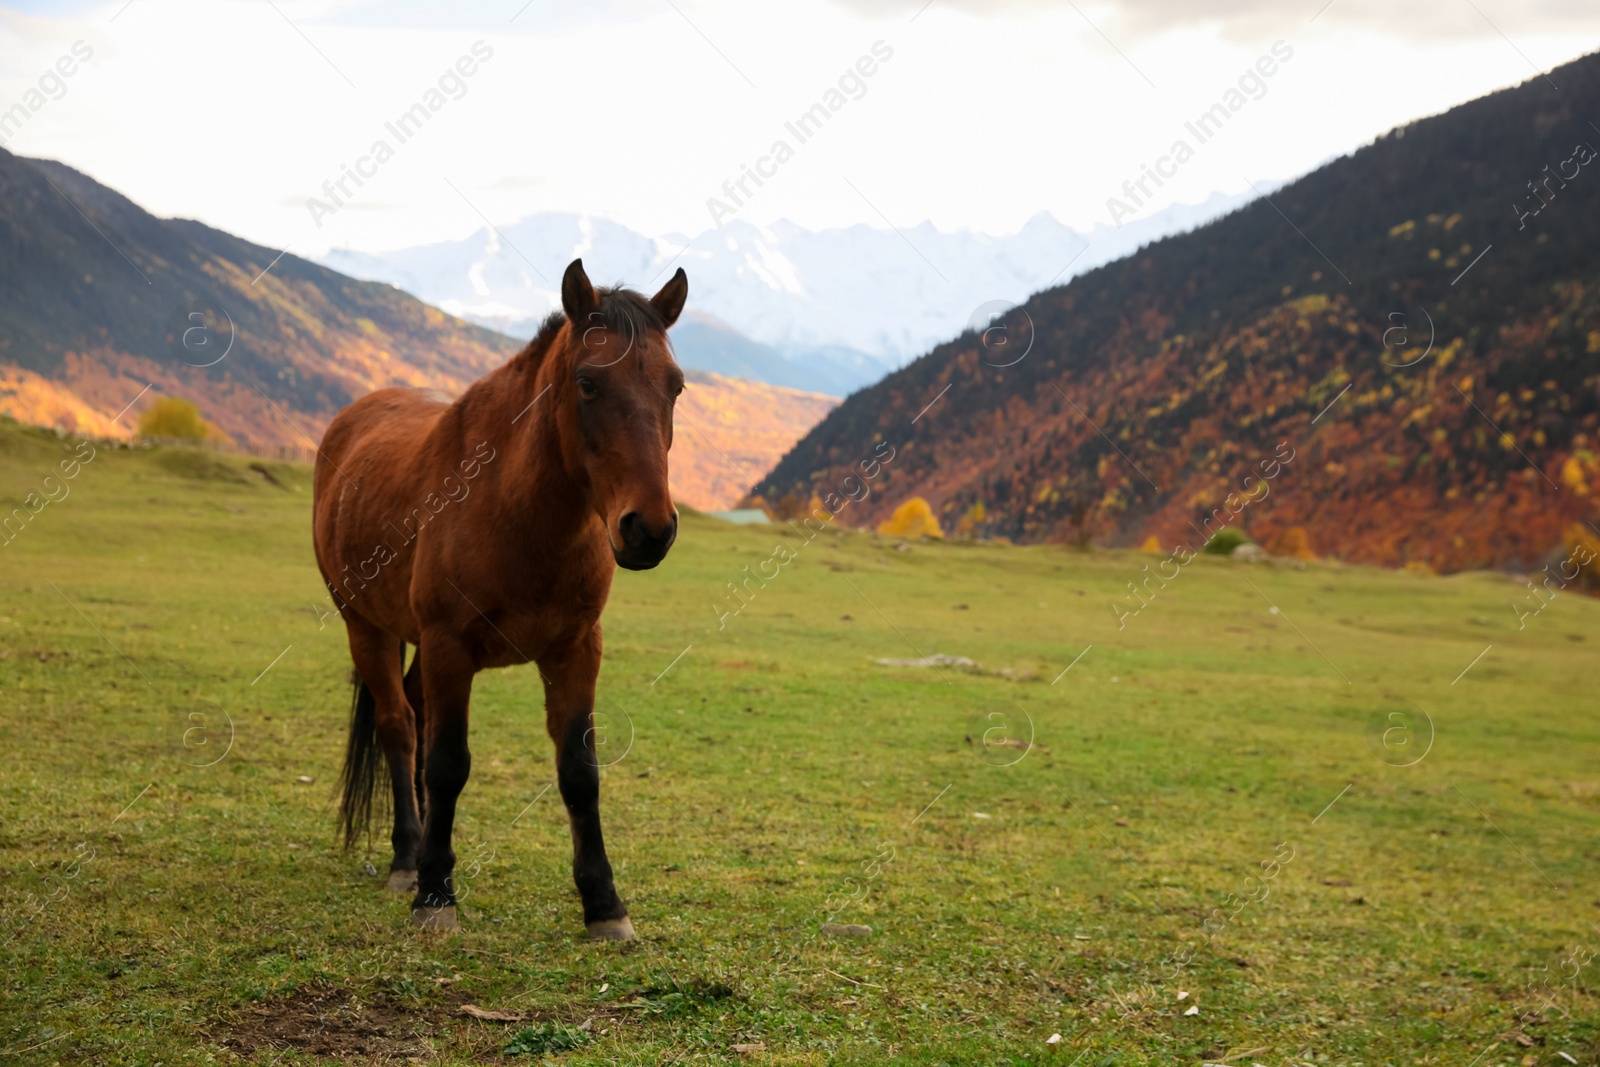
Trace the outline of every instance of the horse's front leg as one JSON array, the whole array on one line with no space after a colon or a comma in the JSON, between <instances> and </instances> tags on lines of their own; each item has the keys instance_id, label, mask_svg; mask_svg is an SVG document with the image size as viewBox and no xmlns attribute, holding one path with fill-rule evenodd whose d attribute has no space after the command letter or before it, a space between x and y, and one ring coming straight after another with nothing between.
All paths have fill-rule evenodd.
<instances>
[{"instance_id":1,"label":"horse's front leg","mask_svg":"<svg viewBox=\"0 0 1600 1067\"><path fill-rule=\"evenodd\" d=\"M421 644L423 701L426 708L423 780L426 792L426 804L418 866L417 895L412 906L413 920L426 927L450 929L458 925L453 871L456 858L452 848L452 832L457 800L469 777L471 760L468 744L469 701L474 670L469 652L455 636L424 631Z\"/></svg>"},{"instance_id":2,"label":"horse's front leg","mask_svg":"<svg viewBox=\"0 0 1600 1067\"><path fill-rule=\"evenodd\" d=\"M591 938L616 940L630 939L635 935L625 907L615 890L611 866L606 854L599 812L599 775L593 719L595 687L601 656L601 638L598 623L592 630L539 659L546 690L547 729L555 745L558 785L568 811L574 850L574 879L582 899L585 923Z\"/></svg>"}]
</instances>

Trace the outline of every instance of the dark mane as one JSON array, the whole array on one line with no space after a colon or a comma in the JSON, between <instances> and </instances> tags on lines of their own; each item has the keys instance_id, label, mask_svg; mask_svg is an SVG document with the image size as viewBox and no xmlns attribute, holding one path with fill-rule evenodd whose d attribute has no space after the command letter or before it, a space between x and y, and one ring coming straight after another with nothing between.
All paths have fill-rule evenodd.
<instances>
[{"instance_id":1,"label":"dark mane","mask_svg":"<svg viewBox=\"0 0 1600 1067\"><path fill-rule=\"evenodd\" d=\"M648 298L633 290L618 286L596 290L600 303L597 313L601 323L611 332L630 339L641 337L650 330L665 331L666 325L660 313ZM514 359L526 360L533 369L539 365L568 319L562 310L556 309L544 319L532 340Z\"/></svg>"},{"instance_id":2,"label":"dark mane","mask_svg":"<svg viewBox=\"0 0 1600 1067\"><path fill-rule=\"evenodd\" d=\"M530 371L538 367L567 319L564 313L558 309L552 312L544 319L532 340L514 357L512 362L523 361L527 363Z\"/></svg>"}]
</instances>

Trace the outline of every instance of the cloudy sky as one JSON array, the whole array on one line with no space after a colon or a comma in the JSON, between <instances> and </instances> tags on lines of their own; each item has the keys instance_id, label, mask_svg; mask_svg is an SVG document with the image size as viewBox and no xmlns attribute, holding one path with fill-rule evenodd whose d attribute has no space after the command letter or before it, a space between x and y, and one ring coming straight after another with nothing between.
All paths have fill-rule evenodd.
<instances>
[{"instance_id":1,"label":"cloudy sky","mask_svg":"<svg viewBox=\"0 0 1600 1067\"><path fill-rule=\"evenodd\" d=\"M1006 0L792 0L781 5L740 0L606 0L585 4L530 0L436 3L419 0L114 0L103 4L66 1L0 7L0 107L15 116L0 132L9 151L64 160L162 215L191 216L267 245L310 256L336 246L375 251L462 236L483 226L553 209L607 215L648 234L698 233L713 226L716 198L739 218L762 225L786 218L810 229L859 223L1008 233L1042 210L1078 228L1113 222L1109 203L1184 137L1196 152L1135 206L1138 214L1301 174L1397 125L1534 76L1600 47L1600 5L1584 0L1139 0L1130 3ZM1225 128L1201 146L1183 125L1227 97L1266 56L1272 74L1248 77ZM786 125L818 103L835 108L804 144ZM416 104L433 107L403 141L389 127ZM48 73L75 48L89 52L68 77ZM725 190L756 166L768 176L732 198Z\"/></svg>"}]
</instances>

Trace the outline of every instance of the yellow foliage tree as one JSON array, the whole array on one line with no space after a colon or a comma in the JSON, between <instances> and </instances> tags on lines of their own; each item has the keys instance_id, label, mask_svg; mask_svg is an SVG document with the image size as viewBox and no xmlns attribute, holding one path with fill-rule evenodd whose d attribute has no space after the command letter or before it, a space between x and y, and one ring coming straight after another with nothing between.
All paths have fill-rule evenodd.
<instances>
[{"instance_id":1,"label":"yellow foliage tree","mask_svg":"<svg viewBox=\"0 0 1600 1067\"><path fill-rule=\"evenodd\" d=\"M1152 534L1145 541L1141 547L1141 551L1154 554L1158 554L1162 551L1159 539L1156 535Z\"/></svg>"},{"instance_id":2,"label":"yellow foliage tree","mask_svg":"<svg viewBox=\"0 0 1600 1067\"><path fill-rule=\"evenodd\" d=\"M1302 560L1313 560L1317 558L1311 546L1308 533L1303 526L1293 526L1282 531L1267 545L1271 554Z\"/></svg>"},{"instance_id":3,"label":"yellow foliage tree","mask_svg":"<svg viewBox=\"0 0 1600 1067\"><path fill-rule=\"evenodd\" d=\"M1577 456L1569 456L1564 462L1560 472L1560 477L1563 483L1577 495L1584 496L1588 494L1588 488L1585 477L1584 465Z\"/></svg>"},{"instance_id":4,"label":"yellow foliage tree","mask_svg":"<svg viewBox=\"0 0 1600 1067\"><path fill-rule=\"evenodd\" d=\"M969 538L975 535L977 529L987 518L986 508L981 500L974 502L958 521L955 530L956 536Z\"/></svg>"},{"instance_id":5,"label":"yellow foliage tree","mask_svg":"<svg viewBox=\"0 0 1600 1067\"><path fill-rule=\"evenodd\" d=\"M141 436L201 441L211 433L212 428L201 415L197 405L190 401L175 397L163 396L157 398L154 404L141 415L139 425Z\"/></svg>"},{"instance_id":6,"label":"yellow foliage tree","mask_svg":"<svg viewBox=\"0 0 1600 1067\"><path fill-rule=\"evenodd\" d=\"M907 537L926 537L942 538L944 534L928 502L919 496L912 498L896 508L891 517L876 528L878 533L892 536Z\"/></svg>"}]
</instances>

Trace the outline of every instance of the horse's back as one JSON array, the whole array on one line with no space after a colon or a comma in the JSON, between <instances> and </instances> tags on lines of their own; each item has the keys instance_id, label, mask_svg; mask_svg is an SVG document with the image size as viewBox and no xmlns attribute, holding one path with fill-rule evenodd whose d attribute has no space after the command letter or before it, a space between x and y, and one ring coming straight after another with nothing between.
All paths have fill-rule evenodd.
<instances>
[{"instance_id":1,"label":"horse's back","mask_svg":"<svg viewBox=\"0 0 1600 1067\"><path fill-rule=\"evenodd\" d=\"M341 410L330 423L324 435L316 465L318 486L322 485L324 472L335 476L343 458L353 459L358 451L395 447L408 448L413 454L449 406L449 400L440 393L400 387L380 389L362 397Z\"/></svg>"}]
</instances>

